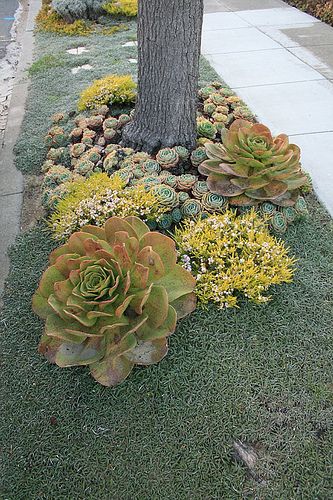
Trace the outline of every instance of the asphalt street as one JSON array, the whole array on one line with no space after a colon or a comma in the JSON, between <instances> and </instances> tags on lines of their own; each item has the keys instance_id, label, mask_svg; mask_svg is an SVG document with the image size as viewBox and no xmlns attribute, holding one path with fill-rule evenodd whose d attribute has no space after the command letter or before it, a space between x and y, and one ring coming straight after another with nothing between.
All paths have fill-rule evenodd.
<instances>
[{"instance_id":1,"label":"asphalt street","mask_svg":"<svg viewBox=\"0 0 333 500\"><path fill-rule=\"evenodd\" d=\"M10 42L10 32L14 19L14 14L18 7L18 0L0 0L0 59L4 57L7 44Z\"/></svg>"}]
</instances>

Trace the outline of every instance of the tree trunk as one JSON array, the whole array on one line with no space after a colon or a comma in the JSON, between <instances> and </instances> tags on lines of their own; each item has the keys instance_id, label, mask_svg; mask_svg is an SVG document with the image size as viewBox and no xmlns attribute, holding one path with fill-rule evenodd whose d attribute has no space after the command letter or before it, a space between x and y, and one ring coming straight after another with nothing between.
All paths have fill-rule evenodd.
<instances>
[{"instance_id":1,"label":"tree trunk","mask_svg":"<svg viewBox=\"0 0 333 500\"><path fill-rule=\"evenodd\" d=\"M162 147L171 147L175 145L181 145L191 149L195 147L196 141L196 106L203 11L203 0L139 0L138 25L138 93L134 117L133 121L123 130L123 145L151 153Z\"/></svg>"}]
</instances>

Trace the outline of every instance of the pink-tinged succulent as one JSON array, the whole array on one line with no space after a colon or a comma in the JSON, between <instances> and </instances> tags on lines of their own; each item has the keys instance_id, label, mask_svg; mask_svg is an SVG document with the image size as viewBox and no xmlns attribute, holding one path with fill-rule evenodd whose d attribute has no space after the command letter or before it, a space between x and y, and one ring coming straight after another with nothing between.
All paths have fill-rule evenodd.
<instances>
[{"instance_id":1,"label":"pink-tinged succulent","mask_svg":"<svg viewBox=\"0 0 333 500\"><path fill-rule=\"evenodd\" d=\"M231 204L234 198L235 204L253 204L265 200L270 200L277 204L286 205L293 205L298 195L298 189L308 181L301 170L300 159L300 151L297 145L290 144L285 133L273 138L269 129L261 124L256 124L243 120L236 120L229 129L222 132L222 144L206 144L206 152L209 159L203 162L199 167L200 174L209 176L207 182L211 191L231 198Z\"/></svg>"},{"instance_id":2,"label":"pink-tinged succulent","mask_svg":"<svg viewBox=\"0 0 333 500\"><path fill-rule=\"evenodd\" d=\"M44 273L33 299L33 311L46 321L45 330L38 349L51 362L61 367L80 365L89 365L92 376L100 383L106 386L113 386L122 382L129 374L135 364L146 365L157 363L168 353L168 336L174 332L177 320L192 312L197 304L194 293L195 279L178 264L175 244L170 238L157 232L151 232L141 220L135 217L120 218L112 217L106 222L104 227L86 226L69 238L68 243L56 249L50 256L50 266Z\"/></svg>"}]
</instances>

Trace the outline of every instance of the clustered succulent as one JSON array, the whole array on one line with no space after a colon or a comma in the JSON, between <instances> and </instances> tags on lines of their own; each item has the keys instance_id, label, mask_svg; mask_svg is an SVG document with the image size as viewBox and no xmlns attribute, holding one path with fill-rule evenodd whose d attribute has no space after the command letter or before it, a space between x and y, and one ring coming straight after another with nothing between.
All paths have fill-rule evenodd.
<instances>
[{"instance_id":1,"label":"clustered succulent","mask_svg":"<svg viewBox=\"0 0 333 500\"><path fill-rule=\"evenodd\" d=\"M196 301L194 293L195 281L191 274L177 263L177 256L174 242L168 237L156 232L150 232L148 227L138 218L130 217L123 219L114 217L107 220L103 228L88 226L71 236L66 244L53 251L50 256L50 265L44 273L33 299L33 308L36 314L45 320L45 331L38 350L51 362L61 367L88 365L92 376L104 386L114 386L122 382L130 373L135 365L149 365L159 362L168 352L168 337L175 331L177 320L195 310Z\"/></svg>"},{"instance_id":2,"label":"clustered succulent","mask_svg":"<svg viewBox=\"0 0 333 500\"><path fill-rule=\"evenodd\" d=\"M59 147L62 139L55 139L63 129L59 124L64 121L64 117L59 115L47 136L49 150L46 170L53 165L64 165L80 178L104 172L111 176L116 172L127 186L144 186L146 192L158 192L160 206L165 207L169 196L175 200L167 213L155 221L147 221L150 227L165 230L189 217L205 216L214 211L220 213L226 210L229 204L238 207L239 211L244 207L252 205L260 209L261 203L268 202L274 206L274 213L270 218L271 227L280 232L284 231L293 219L299 219L299 213L293 218L290 213L281 210L281 206L292 207L301 195L298 188L291 189L292 184L304 182L304 175L299 169L299 151L297 147L289 144L287 137L282 135L274 139L267 128L262 125L252 123L254 118L250 111L232 92L217 81L210 86L200 89L198 113L198 147L191 152L182 146L163 148L154 156L120 146L122 127L130 121L133 113L112 116L110 108L104 103L88 115L78 115L75 119L75 126L69 135L70 147ZM53 188L49 187L43 198L47 209L54 209L60 199L68 196L68 188L61 188L57 183ZM246 134L247 145L239 139L238 134ZM291 174L286 179L285 161ZM68 162L63 160L66 151L70 158ZM288 185L286 192L282 194L282 187ZM68 227L77 227L71 223Z\"/></svg>"},{"instance_id":3,"label":"clustered succulent","mask_svg":"<svg viewBox=\"0 0 333 500\"><path fill-rule=\"evenodd\" d=\"M289 143L287 135L273 137L267 127L256 123L251 112L232 91L218 82L200 89L197 121L198 147L192 151L180 145L164 148L152 155L121 146L122 128L133 118L133 113L112 115L104 83L98 82L97 95L90 89L85 96L85 107L94 108L93 112L75 117L75 127L67 134L63 116L56 117L45 141L49 149L43 167L43 203L50 212L49 225L56 240L68 242L54 251L33 300L34 311L47 322L39 350L52 362L60 366L89 365L92 376L103 385L113 386L122 382L136 364L147 365L160 361L168 351L168 337L175 329L177 320L195 309L195 293L204 306L211 300L221 307L236 307L240 294L260 304L270 299L265 294L270 285L291 281L294 261L283 244L268 233L268 223L276 233L283 233L290 224L307 214L307 208L303 196L309 188L308 178L301 171L299 147ZM177 254L174 242L162 233L170 231L173 227L182 265L176 264Z\"/></svg>"}]
</instances>

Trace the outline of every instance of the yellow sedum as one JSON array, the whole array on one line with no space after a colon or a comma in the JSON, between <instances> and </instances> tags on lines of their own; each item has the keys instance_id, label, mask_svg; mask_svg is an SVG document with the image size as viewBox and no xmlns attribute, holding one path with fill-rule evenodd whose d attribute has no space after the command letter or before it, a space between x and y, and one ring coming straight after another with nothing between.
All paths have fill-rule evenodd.
<instances>
[{"instance_id":1,"label":"yellow sedum","mask_svg":"<svg viewBox=\"0 0 333 500\"><path fill-rule=\"evenodd\" d=\"M271 297L265 294L271 285L291 282L293 278L295 259L288 255L288 251L283 242L270 235L265 220L259 218L254 210L238 217L234 211L228 211L220 215L213 215L197 221L187 221L180 229L176 229L175 237L184 267L196 277L196 293L200 302L204 305L211 301L217 304L222 308L238 306L238 299L241 294L258 304L268 302Z\"/></svg>"},{"instance_id":2,"label":"yellow sedum","mask_svg":"<svg viewBox=\"0 0 333 500\"><path fill-rule=\"evenodd\" d=\"M144 186L126 187L126 183L115 174L111 177L104 173L97 173L86 179L69 184L69 194L57 204L56 210L49 219L49 225L56 241L64 241L74 232L87 224L102 226L109 217L116 216L122 217L137 216L146 222L155 221L167 211L167 207L160 205L155 195L146 191Z\"/></svg>"},{"instance_id":3,"label":"yellow sedum","mask_svg":"<svg viewBox=\"0 0 333 500\"><path fill-rule=\"evenodd\" d=\"M101 79L94 81L92 85L87 88L81 93L78 105L79 112L88 109L96 109L102 105L123 104L129 104L135 102L136 92L136 85L131 76L129 75L109 75Z\"/></svg>"},{"instance_id":4,"label":"yellow sedum","mask_svg":"<svg viewBox=\"0 0 333 500\"><path fill-rule=\"evenodd\" d=\"M133 17L137 16L138 10L138 0L112 0L103 5L104 10L108 13L112 15L122 15L128 17Z\"/></svg>"}]
</instances>

